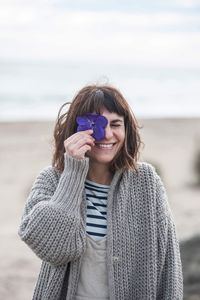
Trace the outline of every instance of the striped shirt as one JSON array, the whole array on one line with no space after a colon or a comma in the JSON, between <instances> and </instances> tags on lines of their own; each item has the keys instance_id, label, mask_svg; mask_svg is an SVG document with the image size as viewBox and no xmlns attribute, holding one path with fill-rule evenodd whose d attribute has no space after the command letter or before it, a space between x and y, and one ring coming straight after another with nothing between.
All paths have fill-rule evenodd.
<instances>
[{"instance_id":1,"label":"striped shirt","mask_svg":"<svg viewBox=\"0 0 200 300\"><path fill-rule=\"evenodd\" d=\"M107 185L98 184L89 180L85 180L85 187L87 206L86 230L86 232L95 240L99 240L106 235L107 231L107 202L109 187L111 186Z\"/></svg>"}]
</instances>

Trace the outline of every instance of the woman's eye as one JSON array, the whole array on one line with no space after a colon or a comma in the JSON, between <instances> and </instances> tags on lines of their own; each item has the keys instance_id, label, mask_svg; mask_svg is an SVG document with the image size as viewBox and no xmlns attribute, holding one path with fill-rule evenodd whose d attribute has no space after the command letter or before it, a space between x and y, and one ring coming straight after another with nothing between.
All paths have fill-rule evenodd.
<instances>
[{"instance_id":1,"label":"woman's eye","mask_svg":"<svg viewBox=\"0 0 200 300\"><path fill-rule=\"evenodd\" d=\"M119 124L111 124L111 127L119 127L121 125Z\"/></svg>"}]
</instances>

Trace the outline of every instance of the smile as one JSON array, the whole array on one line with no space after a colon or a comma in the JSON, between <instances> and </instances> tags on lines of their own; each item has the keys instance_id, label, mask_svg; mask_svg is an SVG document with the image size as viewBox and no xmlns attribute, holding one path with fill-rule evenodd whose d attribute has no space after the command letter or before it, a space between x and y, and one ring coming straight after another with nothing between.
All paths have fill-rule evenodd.
<instances>
[{"instance_id":1,"label":"smile","mask_svg":"<svg viewBox=\"0 0 200 300\"><path fill-rule=\"evenodd\" d=\"M94 145L97 146L95 147L102 149L112 149L114 145L114 143L108 144L99 143Z\"/></svg>"}]
</instances>

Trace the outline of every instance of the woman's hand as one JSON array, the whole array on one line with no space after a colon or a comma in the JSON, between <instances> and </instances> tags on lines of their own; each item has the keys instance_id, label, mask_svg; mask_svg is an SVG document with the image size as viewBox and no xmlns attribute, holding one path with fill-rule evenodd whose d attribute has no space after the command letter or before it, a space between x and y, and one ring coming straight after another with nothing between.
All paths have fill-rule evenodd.
<instances>
[{"instance_id":1,"label":"woman's hand","mask_svg":"<svg viewBox=\"0 0 200 300\"><path fill-rule=\"evenodd\" d=\"M90 130L82 131L78 132L72 135L64 141L64 146L67 154L71 156L76 159L80 160L85 158L85 156L86 152L91 150L92 146L96 145L94 143L95 139L90 135L94 132L93 131L92 129L88 129Z\"/></svg>"}]
</instances>

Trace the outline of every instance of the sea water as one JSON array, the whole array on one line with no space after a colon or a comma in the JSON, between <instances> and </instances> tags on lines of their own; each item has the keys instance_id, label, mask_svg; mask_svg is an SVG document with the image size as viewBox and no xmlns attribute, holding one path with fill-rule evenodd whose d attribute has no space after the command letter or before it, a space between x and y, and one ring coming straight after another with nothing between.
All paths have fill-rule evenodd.
<instances>
[{"instance_id":1,"label":"sea water","mask_svg":"<svg viewBox=\"0 0 200 300\"><path fill-rule=\"evenodd\" d=\"M57 116L58 110L63 103L72 100L75 93L82 87L87 84L96 83L109 83L120 89L128 101L134 112L137 117L147 118L178 117L200 117L200 69L196 68L174 68L150 67L138 65L107 65L89 64L72 64L64 62L20 62L10 61L8 62L0 62L0 121L37 120L54 120Z\"/></svg>"}]
</instances>

